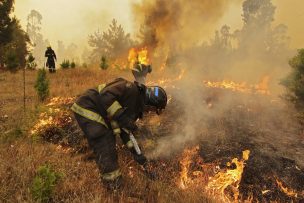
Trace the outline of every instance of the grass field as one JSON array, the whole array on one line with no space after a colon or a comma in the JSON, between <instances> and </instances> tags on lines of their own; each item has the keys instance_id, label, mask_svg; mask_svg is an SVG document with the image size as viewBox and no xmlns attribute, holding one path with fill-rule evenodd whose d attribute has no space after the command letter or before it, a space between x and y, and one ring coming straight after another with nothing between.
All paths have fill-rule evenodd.
<instances>
[{"instance_id":1,"label":"grass field","mask_svg":"<svg viewBox=\"0 0 304 203\"><path fill-rule=\"evenodd\" d=\"M13 74L6 72L0 73L0 82L1 86L0 93L0 130L1 134L0 153L0 178L1 176L0 202L34 202L31 188L39 167L46 164L51 165L53 170L64 175L56 185L49 201L54 202L203 202L209 202L205 195L194 190L183 191L171 185L164 184L160 181L153 182L148 180L139 170L136 165L125 152L121 151L120 156L120 164L124 173L130 173L130 167L133 167L134 174L132 179L126 179L126 188L123 193L118 197L108 193L101 185L98 171L94 161L85 160L82 155L73 155L63 150L60 150L57 145L33 139L29 133L30 130L37 121L39 114L43 111L45 104L39 102L34 89L34 85L37 71L26 71L26 107L24 111L23 104L23 73L21 71ZM59 71L55 74L46 76L50 79L50 98L57 97L73 97L81 93L86 89L111 80L118 76L122 76L126 78L131 78L131 74L127 72L111 71L102 71L98 69L80 69Z\"/></svg>"},{"instance_id":2,"label":"grass field","mask_svg":"<svg viewBox=\"0 0 304 203\"><path fill-rule=\"evenodd\" d=\"M99 172L85 143L78 143L77 139L84 139L81 132L72 118L69 110L72 100L62 104L53 102L52 98L74 98L87 89L112 80L117 77L123 77L132 81L133 76L128 71L75 68L77 69L60 70L55 74L47 74L50 84L50 96L44 103L39 102L34 87L37 71L26 71L26 109L23 105L23 75L22 71L16 73L0 72L0 175L1 179L0 202L196 202L233 202L235 197L241 202L263 201L284 202L297 202L304 197L303 188L303 131L295 119L291 108L270 95L247 94L220 89L210 89L212 106L207 105L204 101L209 101L208 91L197 84L194 89L187 89L178 97L179 90L173 82L182 78L169 72L169 79L162 72L154 72L149 78L149 84L158 83L165 87L171 100L168 105L165 112L160 116L148 114L143 121L138 122L140 133L145 138L138 140L149 156L149 148L158 153L172 153L159 159L153 168L160 179L153 181L148 179L140 168L133 160L125 148L118 146L119 161L126 183L122 193L118 195L107 192L100 182ZM37 199L34 192L42 166L49 168L42 180L48 184L39 188L46 200ZM37 124L46 122L49 117L53 119L51 125L42 125L41 129L45 129L38 138L32 131ZM227 167L226 163L237 157L238 163L246 167L240 171L232 166ZM241 154L246 150L251 150L248 158L242 161ZM218 180L211 190L206 189L211 180ZM199 110L191 107L193 97L198 100L193 104L199 104ZM197 151L182 151L198 145ZM185 119L189 119L190 128L185 127ZM219 174L227 175L227 179L218 178ZM76 138L75 146L68 141ZM213 188L218 186L217 193L212 193ZM233 174L240 174L239 179L234 178ZM65 136L56 141L61 134ZM182 180L187 187L181 186ZM186 100L184 94L189 95ZM183 104L187 99L188 103Z\"/></svg>"}]
</instances>

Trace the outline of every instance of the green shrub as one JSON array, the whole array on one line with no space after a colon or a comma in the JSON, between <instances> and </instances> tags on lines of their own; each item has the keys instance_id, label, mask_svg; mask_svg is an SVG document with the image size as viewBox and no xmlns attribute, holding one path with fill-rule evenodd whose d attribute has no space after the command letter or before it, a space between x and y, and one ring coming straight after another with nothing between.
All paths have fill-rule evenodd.
<instances>
[{"instance_id":1,"label":"green shrub","mask_svg":"<svg viewBox=\"0 0 304 203\"><path fill-rule=\"evenodd\" d=\"M62 69L68 69L70 66L70 61L68 60L64 60L60 65Z\"/></svg>"},{"instance_id":2,"label":"green shrub","mask_svg":"<svg viewBox=\"0 0 304 203\"><path fill-rule=\"evenodd\" d=\"M35 61L35 57L30 53L27 59L27 65L26 65L28 69L32 70L36 69L37 65Z\"/></svg>"},{"instance_id":3,"label":"green shrub","mask_svg":"<svg viewBox=\"0 0 304 203\"><path fill-rule=\"evenodd\" d=\"M9 71L13 72L17 71L19 65L18 58L16 53L12 51L9 51L6 56L5 61L6 67Z\"/></svg>"},{"instance_id":4,"label":"green shrub","mask_svg":"<svg viewBox=\"0 0 304 203\"><path fill-rule=\"evenodd\" d=\"M45 69L42 69L38 70L38 73L35 85L35 88L36 90L40 101L43 101L48 97L49 93L49 82L46 76L46 72Z\"/></svg>"},{"instance_id":5,"label":"green shrub","mask_svg":"<svg viewBox=\"0 0 304 203\"><path fill-rule=\"evenodd\" d=\"M40 202L49 202L51 199L53 191L56 185L63 175L52 170L52 168L48 165L43 165L38 168L38 169L34 178L32 182L31 189L31 193L34 200Z\"/></svg>"},{"instance_id":6,"label":"green shrub","mask_svg":"<svg viewBox=\"0 0 304 203\"><path fill-rule=\"evenodd\" d=\"M82 66L84 68L88 68L88 65L85 63L83 63Z\"/></svg>"},{"instance_id":7,"label":"green shrub","mask_svg":"<svg viewBox=\"0 0 304 203\"><path fill-rule=\"evenodd\" d=\"M288 101L292 102L295 106L300 112L304 113L304 49L300 49L299 51L298 49L298 54L289 61L289 65L291 66L292 70L292 72L286 78L281 81L281 84L285 87L287 91L285 95L285 97Z\"/></svg>"},{"instance_id":8,"label":"green shrub","mask_svg":"<svg viewBox=\"0 0 304 203\"><path fill-rule=\"evenodd\" d=\"M70 65L71 68L75 68L76 66L76 64L73 60Z\"/></svg>"},{"instance_id":9,"label":"green shrub","mask_svg":"<svg viewBox=\"0 0 304 203\"><path fill-rule=\"evenodd\" d=\"M102 56L101 58L101 62L100 67L101 69L106 70L107 69L109 65L108 66L107 60L105 56Z\"/></svg>"}]
</instances>

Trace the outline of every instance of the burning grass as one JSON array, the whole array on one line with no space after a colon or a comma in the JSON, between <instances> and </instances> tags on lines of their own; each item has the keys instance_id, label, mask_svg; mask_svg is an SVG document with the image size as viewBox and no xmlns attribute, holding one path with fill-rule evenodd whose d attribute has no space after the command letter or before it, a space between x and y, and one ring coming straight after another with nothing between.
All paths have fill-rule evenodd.
<instances>
[{"instance_id":1,"label":"burning grass","mask_svg":"<svg viewBox=\"0 0 304 203\"><path fill-rule=\"evenodd\" d=\"M207 197L215 197L219 201L228 202L243 201L247 200L254 201L276 201L280 202L291 201L298 201L303 198L303 182L304 174L300 166L296 162L286 155L281 154L281 150L279 146L275 144L261 142L260 136L269 136L265 131L265 126L257 130L254 122L257 116L253 110L248 111L248 107L238 107L225 113L221 118L218 118L209 124L209 137L199 141L199 145L186 149L182 152L177 152L166 158L156 158L151 166L161 181L152 184L161 184L163 187L179 189L183 195L199 191L204 196L197 199L195 202ZM68 153L88 153L89 151L83 138L81 132L73 131L75 128L72 117L68 116L64 110L58 111L51 110L57 114L53 118L51 113L50 116L52 125L41 125L38 131L43 139L58 145L60 150L67 152L64 147L69 148ZM153 151L156 146L157 139L171 133L175 125L172 122L172 113L176 111L173 103L166 113L159 118L152 114L148 114L147 118L138 124L141 126L140 133L146 136L142 139L139 138L146 152ZM125 151L125 149L119 147L119 152L125 156L121 164L124 167L125 175L132 180L135 181L142 172ZM55 98L48 104L49 108L69 106L72 99ZM226 130L230 134L220 138L215 135L218 131L219 125ZM155 185L148 189L154 191L149 198L157 199L156 194L160 186ZM247 119L244 123L236 122L235 118L242 119L245 115ZM60 127L61 131L60 133L53 126ZM142 191L142 185L136 190ZM68 101L64 105L62 101ZM43 118L40 122L45 123ZM234 117L230 117L232 112ZM270 136L275 136L271 132ZM74 140L74 142L69 142L69 140ZM301 149L300 144L297 148ZM269 151L270 148L275 151ZM60 124L61 120L64 125ZM46 114L42 114L44 118Z\"/></svg>"},{"instance_id":2,"label":"burning grass","mask_svg":"<svg viewBox=\"0 0 304 203\"><path fill-rule=\"evenodd\" d=\"M143 120L138 123L140 136L139 141L144 148L145 153L155 160L150 165L158 176L158 180L151 181L145 177L143 172L132 159L127 150L119 144L118 150L120 165L126 180L126 187L119 198L106 193L99 181L99 173L95 165L93 157L81 132L77 126L69 109L75 98L82 90L111 79L112 75L106 72L84 71L78 69L76 73L62 71L55 77L51 76L51 99L36 111L37 121L22 132L29 132L28 137L41 138L38 142L27 138L19 139L11 143L1 143L1 154L4 159L1 163L0 174L6 187L1 189L0 194L1 201L5 202L26 201L31 202L32 198L28 189L38 167L44 164L51 164L55 170L65 175L58 184L52 198L53 202L62 201L71 202L112 201L117 200L124 202L189 202L241 202L245 201L258 202L267 202L271 201L284 202L300 202L303 198L304 172L302 135L297 125L291 118L290 113L282 110L282 105L277 102L273 102L271 97L260 94L243 94L236 90L231 92L220 87L207 87L207 92L202 85L202 92L212 94L203 96L206 100L202 100L201 104L212 116L195 126L196 139L178 143L178 148L174 150L176 142L169 142L165 151L170 152L165 156L158 152L159 144L164 139L174 140L180 134L185 132L184 125L184 109L171 90L180 89L177 82L182 78L185 73L181 72L176 76L167 79L163 84L167 86L171 99L167 109L160 117L150 114ZM227 94L236 99L229 101L229 107L221 110L221 105ZM14 120L8 120L4 122L4 128L8 129L13 126ZM35 101L34 92L28 95ZM10 92L5 102L9 102ZM88 85L80 81L89 81Z\"/></svg>"}]
</instances>

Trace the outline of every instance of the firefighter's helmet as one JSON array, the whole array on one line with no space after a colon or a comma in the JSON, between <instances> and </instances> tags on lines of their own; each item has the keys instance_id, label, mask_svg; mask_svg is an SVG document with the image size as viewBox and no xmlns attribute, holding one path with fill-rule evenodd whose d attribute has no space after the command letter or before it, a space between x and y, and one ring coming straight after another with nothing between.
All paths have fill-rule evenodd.
<instances>
[{"instance_id":1,"label":"firefighter's helmet","mask_svg":"<svg viewBox=\"0 0 304 203\"><path fill-rule=\"evenodd\" d=\"M156 112L159 114L163 108L164 110L167 104L167 95L164 89L158 86L148 86L146 90L146 96L145 103L147 106L151 106L156 108Z\"/></svg>"}]
</instances>

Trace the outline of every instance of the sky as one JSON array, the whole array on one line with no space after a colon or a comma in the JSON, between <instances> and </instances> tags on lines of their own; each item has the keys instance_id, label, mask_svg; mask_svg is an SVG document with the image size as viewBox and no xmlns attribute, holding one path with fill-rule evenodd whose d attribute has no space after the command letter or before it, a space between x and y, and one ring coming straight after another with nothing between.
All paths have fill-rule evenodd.
<instances>
[{"instance_id":1,"label":"sky","mask_svg":"<svg viewBox=\"0 0 304 203\"><path fill-rule=\"evenodd\" d=\"M39 11L42 15L42 32L45 38L49 39L50 42L57 45L57 41L60 40L68 44L73 42L77 44L82 43L87 43L88 35L99 29L104 30L110 23L113 18L117 19L120 24L124 25L124 29L129 32L131 31L132 20L131 18L130 5L128 0L76 0L15 0L15 14L25 29L27 16L32 9Z\"/></svg>"},{"instance_id":2,"label":"sky","mask_svg":"<svg viewBox=\"0 0 304 203\"><path fill-rule=\"evenodd\" d=\"M132 14L131 3L138 0L63 0L15 0L15 15L20 20L23 27L25 28L27 16L33 8L38 11L43 15L42 26L42 32L45 38L48 39L56 48L58 40L64 41L66 45L73 42L81 46L87 46L88 35L99 29L104 30L107 28L113 18L117 19L119 23L123 25L124 29L128 32L134 31L134 19ZM304 34L304 0L273 0L273 2L277 8L274 25L282 23L288 26L291 39L291 48L304 48L304 42L303 38ZM238 3L231 4L222 18L216 23L216 27L220 28L224 24L231 26L233 30L241 27L242 23L241 14L242 10L241 1ZM211 38L214 33L213 29L209 34Z\"/></svg>"}]
</instances>

